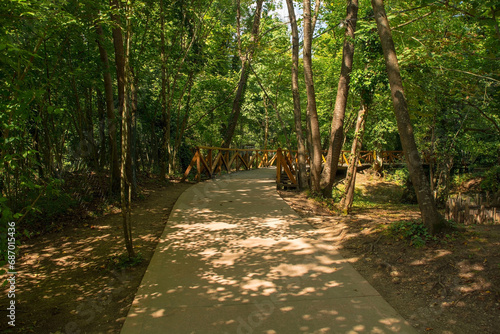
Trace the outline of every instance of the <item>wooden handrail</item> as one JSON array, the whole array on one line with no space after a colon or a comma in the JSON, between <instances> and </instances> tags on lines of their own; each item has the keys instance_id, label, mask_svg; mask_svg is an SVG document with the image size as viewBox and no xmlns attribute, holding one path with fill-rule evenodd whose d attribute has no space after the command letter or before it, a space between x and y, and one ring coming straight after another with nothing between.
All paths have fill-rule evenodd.
<instances>
[{"instance_id":1,"label":"wooden handrail","mask_svg":"<svg viewBox=\"0 0 500 334\"><path fill-rule=\"evenodd\" d=\"M194 155L181 180L181 182L185 181L194 166L196 169L196 180L200 182L202 173L206 174L208 178L212 178L215 174L220 174L224 168L228 173L233 170L237 171L241 168L248 170L253 168L257 169L263 167L277 166L279 175L283 169L293 183L297 183L295 174L297 163L298 150L274 149L245 148L247 149L213 147L207 146L199 146L194 149ZM374 163L378 158L382 158L382 163L399 163L399 161L404 160L404 151L360 151L359 165L363 163L368 164ZM351 152L343 149L341 155L340 164L349 164L346 154ZM427 156L423 155L421 160L427 163ZM327 154L325 149L322 154ZM310 158L306 156L306 162ZM278 184L280 180L278 176L277 177ZM207 154L205 157L202 151ZM326 161L323 156L324 163Z\"/></svg>"}]
</instances>

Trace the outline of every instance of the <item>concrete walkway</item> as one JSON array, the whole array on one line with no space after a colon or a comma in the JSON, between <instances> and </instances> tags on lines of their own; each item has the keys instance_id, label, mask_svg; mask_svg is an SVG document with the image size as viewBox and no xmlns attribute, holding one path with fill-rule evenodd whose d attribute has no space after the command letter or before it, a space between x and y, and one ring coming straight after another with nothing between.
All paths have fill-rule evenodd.
<instances>
[{"instance_id":1,"label":"concrete walkway","mask_svg":"<svg viewBox=\"0 0 500 334\"><path fill-rule=\"evenodd\" d=\"M194 185L181 195L172 212L168 223L145 275L121 332L122 334L137 333L267 333L417 333L414 329L386 302L373 287L356 272L350 264L339 255L332 243L324 240L285 203L276 192L274 168L235 173Z\"/></svg>"}]
</instances>

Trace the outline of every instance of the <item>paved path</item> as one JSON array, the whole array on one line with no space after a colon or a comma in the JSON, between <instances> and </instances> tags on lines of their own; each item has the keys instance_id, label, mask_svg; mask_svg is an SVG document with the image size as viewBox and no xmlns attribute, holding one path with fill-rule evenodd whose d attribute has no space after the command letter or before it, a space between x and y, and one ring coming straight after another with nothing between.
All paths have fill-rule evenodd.
<instances>
[{"instance_id":1,"label":"paved path","mask_svg":"<svg viewBox=\"0 0 500 334\"><path fill-rule=\"evenodd\" d=\"M267 333L416 333L394 309L386 303L376 290L354 270L352 266L338 254L333 244L324 240L287 205L275 191L275 169L262 169L236 173L194 185L180 196L171 214L169 221L147 270L122 330L121 334L138 333Z\"/></svg>"}]
</instances>

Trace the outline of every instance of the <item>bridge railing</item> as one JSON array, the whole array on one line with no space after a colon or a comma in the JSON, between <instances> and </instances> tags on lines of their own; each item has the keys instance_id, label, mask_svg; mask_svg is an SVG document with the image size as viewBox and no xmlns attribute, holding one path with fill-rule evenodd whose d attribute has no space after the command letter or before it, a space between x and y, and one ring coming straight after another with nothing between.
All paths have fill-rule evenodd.
<instances>
[{"instance_id":1,"label":"bridge railing","mask_svg":"<svg viewBox=\"0 0 500 334\"><path fill-rule=\"evenodd\" d=\"M196 169L196 180L200 182L202 173L211 178L215 175L221 173L224 169L226 172L237 171L241 169L249 170L247 169L276 166L278 155L278 150L256 149L246 149L224 148L200 146L195 148L194 155L182 178L181 182L187 178L193 167ZM282 150L282 155L291 156L290 150Z\"/></svg>"},{"instance_id":2,"label":"bridge railing","mask_svg":"<svg viewBox=\"0 0 500 334\"><path fill-rule=\"evenodd\" d=\"M199 146L195 148L193 157L189 165L185 171L181 181L185 181L192 170L196 172L196 181L199 182L203 174L210 178L224 170L227 172L236 171L242 169L249 170L247 169L275 166L277 167L277 180L279 184L282 172L286 174L290 182L297 184L295 174L298 158L297 150L289 150L278 148L277 150L259 149L245 149ZM404 162L404 155L403 151L384 151L380 152L370 151L360 151L358 164L372 164L380 158L384 164L396 164ZM343 151L339 160L339 165L348 165L348 156L351 151ZM326 150L323 154L323 161L325 162ZM308 164L310 159L306 157Z\"/></svg>"}]
</instances>

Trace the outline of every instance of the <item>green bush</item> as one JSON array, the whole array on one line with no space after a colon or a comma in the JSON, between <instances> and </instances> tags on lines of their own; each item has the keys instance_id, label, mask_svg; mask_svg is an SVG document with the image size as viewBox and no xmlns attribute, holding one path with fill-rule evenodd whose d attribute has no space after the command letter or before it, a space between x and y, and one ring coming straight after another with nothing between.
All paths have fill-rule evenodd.
<instances>
[{"instance_id":1,"label":"green bush","mask_svg":"<svg viewBox=\"0 0 500 334\"><path fill-rule=\"evenodd\" d=\"M417 248L424 246L428 241L437 241L436 237L432 236L424 225L421 220L412 220L408 221L402 221L396 222L389 226L388 231L389 234L397 239L405 239L409 241L411 245Z\"/></svg>"},{"instance_id":2,"label":"green bush","mask_svg":"<svg viewBox=\"0 0 500 334\"><path fill-rule=\"evenodd\" d=\"M483 181L480 184L481 189L484 191L495 192L499 191L500 187L500 166L494 166L485 173Z\"/></svg>"},{"instance_id":3,"label":"green bush","mask_svg":"<svg viewBox=\"0 0 500 334\"><path fill-rule=\"evenodd\" d=\"M385 179L390 182L394 182L398 184L399 185L404 186L406 182L406 181L409 177L409 172L406 166L402 168L400 168L387 172L385 175Z\"/></svg>"}]
</instances>

